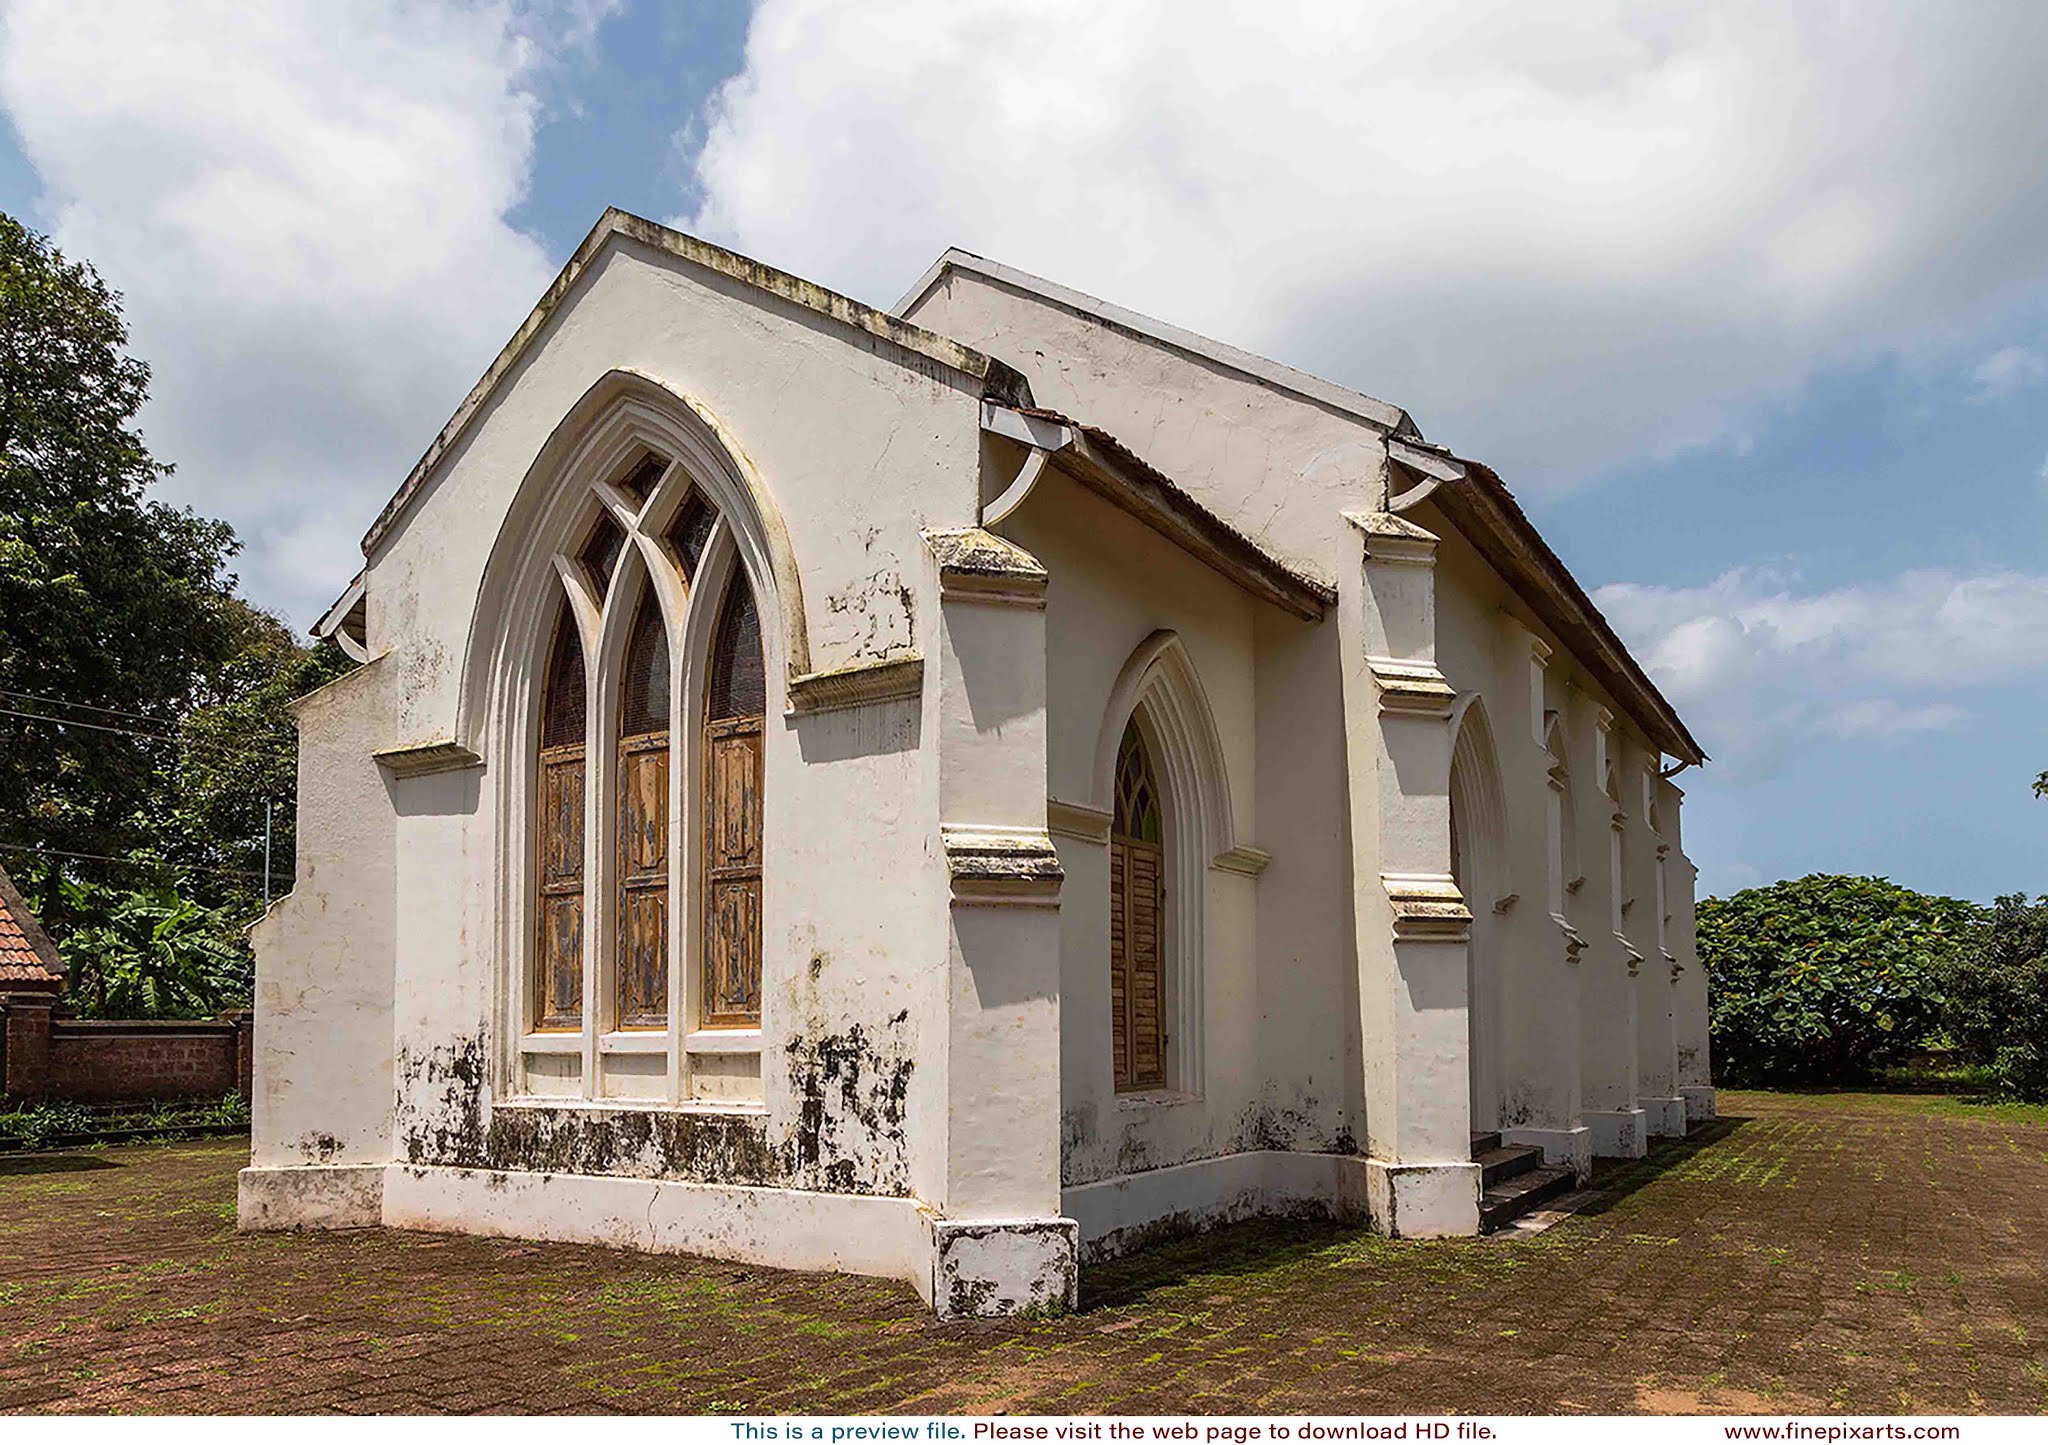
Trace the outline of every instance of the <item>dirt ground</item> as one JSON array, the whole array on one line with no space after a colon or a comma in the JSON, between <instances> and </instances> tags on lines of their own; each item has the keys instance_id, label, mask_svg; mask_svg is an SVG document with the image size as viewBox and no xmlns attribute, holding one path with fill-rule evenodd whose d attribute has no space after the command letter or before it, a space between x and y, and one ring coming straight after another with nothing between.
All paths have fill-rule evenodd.
<instances>
[{"instance_id":1,"label":"dirt ground","mask_svg":"<svg viewBox=\"0 0 2048 1445\"><path fill-rule=\"evenodd\" d=\"M299 1235L239 1235L232 1225L240 1140L0 1159L0 1410L168 1412L588 1412L1515 1413L1563 1411L2040 1412L2048 1403L2048 1127L2038 1116L1894 1096L1723 1094L1723 1120L1641 1163L1603 1171L1587 1208L1537 1235L1414 1244L1329 1225L1263 1224L1231 1228L1087 1271L1079 1313L1030 1323L935 1324L906 1286L600 1249L371 1230Z\"/></svg>"}]
</instances>

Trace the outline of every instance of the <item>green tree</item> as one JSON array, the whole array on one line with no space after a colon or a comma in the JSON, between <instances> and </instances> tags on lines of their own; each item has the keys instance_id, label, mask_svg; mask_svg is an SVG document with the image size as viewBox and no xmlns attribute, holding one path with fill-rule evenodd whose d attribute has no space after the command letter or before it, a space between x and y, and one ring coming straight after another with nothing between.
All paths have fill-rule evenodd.
<instances>
[{"instance_id":1,"label":"green tree","mask_svg":"<svg viewBox=\"0 0 2048 1445\"><path fill-rule=\"evenodd\" d=\"M167 761L167 744L145 734L168 735L234 650L228 562L237 548L232 528L149 496L169 469L153 459L133 422L147 395L149 368L128 353L118 297L88 264L69 260L46 239L0 213L0 753L0 843L15 849L121 855L148 840L147 816Z\"/></svg>"},{"instance_id":2,"label":"green tree","mask_svg":"<svg viewBox=\"0 0 2048 1445\"><path fill-rule=\"evenodd\" d=\"M1958 953L1943 972L1944 1027L1967 1058L1990 1067L1999 1091L2014 1098L2048 1102L2048 895L2036 900L2020 894L1999 897L1975 945Z\"/></svg>"},{"instance_id":3,"label":"green tree","mask_svg":"<svg viewBox=\"0 0 2048 1445\"><path fill-rule=\"evenodd\" d=\"M265 810L270 807L273 825L270 869L276 893L289 890L295 847L297 733L292 708L298 698L356 667L331 640L309 649L300 645L282 621L237 599L229 604L237 644L232 655L209 684L208 697L180 720L176 771L163 792L170 805L158 822L159 852L190 880L187 892L204 903L252 915L263 897Z\"/></svg>"},{"instance_id":4,"label":"green tree","mask_svg":"<svg viewBox=\"0 0 2048 1445\"><path fill-rule=\"evenodd\" d=\"M1982 909L1963 900L1917 893L1880 878L1812 875L1701 902L1697 913L1699 954L1708 971L1713 1049L1717 1070L1728 1082L1850 1082L1867 1078L1874 1068L1920 1046L1939 1019L1942 973L1959 949L1973 945L1981 926Z\"/></svg>"}]
</instances>

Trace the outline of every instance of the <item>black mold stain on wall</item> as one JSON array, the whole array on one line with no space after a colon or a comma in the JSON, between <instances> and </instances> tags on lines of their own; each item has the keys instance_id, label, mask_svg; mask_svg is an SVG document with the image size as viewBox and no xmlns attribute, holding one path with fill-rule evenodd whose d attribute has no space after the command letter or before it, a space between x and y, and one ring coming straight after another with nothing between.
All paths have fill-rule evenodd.
<instances>
[{"instance_id":1,"label":"black mold stain on wall","mask_svg":"<svg viewBox=\"0 0 2048 1445\"><path fill-rule=\"evenodd\" d=\"M566 1101L559 1106L522 1104L485 1110L486 1049L480 1036L422 1050L399 1051L397 1126L401 1158L418 1165L789 1187L873 1195L909 1194L904 1119L913 1062L901 1047L877 1048L859 1025L823 1039L792 1038L788 1049L798 1114L778 1138L764 1115L588 1108Z\"/></svg>"}]
</instances>

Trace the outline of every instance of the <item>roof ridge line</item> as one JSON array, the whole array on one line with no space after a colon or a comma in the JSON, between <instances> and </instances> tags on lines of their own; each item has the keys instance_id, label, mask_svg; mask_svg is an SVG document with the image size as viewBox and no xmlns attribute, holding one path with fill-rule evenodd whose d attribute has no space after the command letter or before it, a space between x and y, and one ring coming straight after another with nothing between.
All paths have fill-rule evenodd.
<instances>
[{"instance_id":1,"label":"roof ridge line","mask_svg":"<svg viewBox=\"0 0 2048 1445\"><path fill-rule=\"evenodd\" d=\"M1290 365L1136 311L1041 276L956 247L947 248L891 310L899 318L924 298L950 268L964 270L1038 297L1107 326L1126 330L1202 360L1209 361L1364 421L1389 434L1420 441L1422 431L1403 408Z\"/></svg>"}]
</instances>

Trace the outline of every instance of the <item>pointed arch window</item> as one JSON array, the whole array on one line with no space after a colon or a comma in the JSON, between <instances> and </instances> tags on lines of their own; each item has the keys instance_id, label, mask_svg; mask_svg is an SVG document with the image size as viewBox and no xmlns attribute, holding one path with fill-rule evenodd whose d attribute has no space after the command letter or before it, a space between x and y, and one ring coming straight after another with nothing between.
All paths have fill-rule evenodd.
<instances>
[{"instance_id":1,"label":"pointed arch window","mask_svg":"<svg viewBox=\"0 0 2048 1445\"><path fill-rule=\"evenodd\" d=\"M1165 832L1160 785L1135 714L1123 732L1116 764L1110 850L1110 981L1114 1086L1118 1092L1163 1089L1166 1084L1166 1043L1163 957L1165 953Z\"/></svg>"},{"instance_id":2,"label":"pointed arch window","mask_svg":"<svg viewBox=\"0 0 2048 1445\"><path fill-rule=\"evenodd\" d=\"M537 788L537 934L531 990L531 1024L539 1032L581 1029L583 972L587 681L583 650L575 621L565 603L558 608L543 690Z\"/></svg>"},{"instance_id":3,"label":"pointed arch window","mask_svg":"<svg viewBox=\"0 0 2048 1445\"><path fill-rule=\"evenodd\" d=\"M730 581L716 628L704 709L701 813L704 819L704 920L701 1025L708 1028L750 1027L759 1025L762 969L761 932L762 896L763 738L765 679L758 612L745 577L736 573Z\"/></svg>"},{"instance_id":4,"label":"pointed arch window","mask_svg":"<svg viewBox=\"0 0 2048 1445\"><path fill-rule=\"evenodd\" d=\"M514 848L530 861L510 895L531 911L510 930L521 956L507 961L517 1093L536 1098L758 1104L762 1023L765 716L777 698L765 656L757 554L723 474L702 475L641 446L592 478L548 559L557 597L528 614L553 632L533 640L537 703L528 718L530 797L522 787L507 800Z\"/></svg>"},{"instance_id":5,"label":"pointed arch window","mask_svg":"<svg viewBox=\"0 0 2048 1445\"><path fill-rule=\"evenodd\" d=\"M614 972L616 1026L626 1030L664 1028L668 1022L669 937L670 658L668 640L655 597L650 588L642 594L624 655L618 740L617 883L618 956Z\"/></svg>"}]
</instances>

